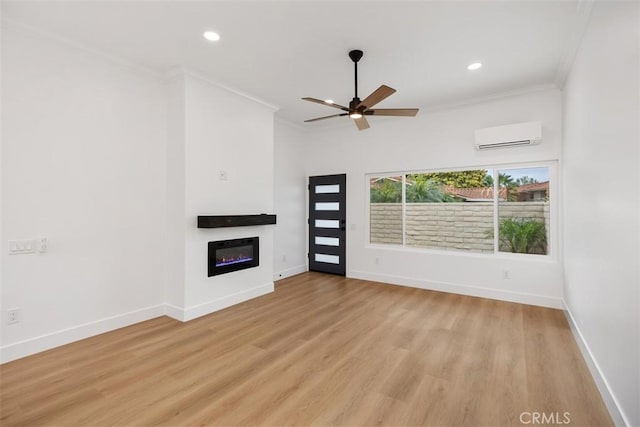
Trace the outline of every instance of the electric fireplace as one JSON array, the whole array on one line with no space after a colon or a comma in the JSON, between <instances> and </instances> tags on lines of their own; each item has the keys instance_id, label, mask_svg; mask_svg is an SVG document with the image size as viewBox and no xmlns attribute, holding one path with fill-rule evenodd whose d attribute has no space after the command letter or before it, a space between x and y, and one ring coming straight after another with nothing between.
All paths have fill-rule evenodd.
<instances>
[{"instance_id":1,"label":"electric fireplace","mask_svg":"<svg viewBox=\"0 0 640 427\"><path fill-rule=\"evenodd\" d=\"M259 238L256 237L210 242L208 242L208 277L259 266Z\"/></svg>"}]
</instances>

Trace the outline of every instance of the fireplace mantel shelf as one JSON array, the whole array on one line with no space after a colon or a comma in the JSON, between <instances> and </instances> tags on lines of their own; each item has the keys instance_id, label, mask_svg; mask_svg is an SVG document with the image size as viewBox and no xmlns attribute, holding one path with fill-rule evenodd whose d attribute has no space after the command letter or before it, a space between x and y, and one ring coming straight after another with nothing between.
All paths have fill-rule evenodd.
<instances>
[{"instance_id":1,"label":"fireplace mantel shelf","mask_svg":"<svg viewBox=\"0 0 640 427\"><path fill-rule=\"evenodd\" d=\"M197 228L212 228L233 227L246 226L267 225L276 224L276 214L259 214L255 215L227 215L205 216L197 216Z\"/></svg>"}]
</instances>

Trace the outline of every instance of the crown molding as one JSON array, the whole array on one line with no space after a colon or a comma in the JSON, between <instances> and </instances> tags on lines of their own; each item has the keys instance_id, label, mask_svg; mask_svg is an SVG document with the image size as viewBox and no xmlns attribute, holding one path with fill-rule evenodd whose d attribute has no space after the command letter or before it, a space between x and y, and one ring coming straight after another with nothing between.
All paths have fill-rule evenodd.
<instances>
[{"instance_id":1,"label":"crown molding","mask_svg":"<svg viewBox=\"0 0 640 427\"><path fill-rule=\"evenodd\" d=\"M158 80L165 81L173 79L180 75L192 77L208 84L225 90L252 101L268 108L273 111L279 110L279 107L230 86L220 83L201 73L181 66L172 67L167 72L162 72L152 68L141 65L118 56L107 53L89 44L80 42L60 35L55 33L43 30L3 16L0 22L2 28L21 30L53 41L65 46L76 49L118 65L130 71L144 74Z\"/></svg>"},{"instance_id":2,"label":"crown molding","mask_svg":"<svg viewBox=\"0 0 640 427\"><path fill-rule=\"evenodd\" d=\"M181 76L191 77L209 85L222 89L268 108L273 111L278 111L280 107L242 91L214 80L197 71L181 66L176 66L169 69L164 75L164 80L171 80Z\"/></svg>"},{"instance_id":3,"label":"crown molding","mask_svg":"<svg viewBox=\"0 0 640 427\"><path fill-rule=\"evenodd\" d=\"M562 90L565 84L574 62L578 52L588 25L592 10L596 0L580 0L576 7L576 17L571 27L569 42L568 42L560 60L555 76L554 80L557 87Z\"/></svg>"},{"instance_id":4,"label":"crown molding","mask_svg":"<svg viewBox=\"0 0 640 427\"><path fill-rule=\"evenodd\" d=\"M444 112L460 108L468 107L498 100L530 94L553 90L557 91L559 90L554 83L548 83L539 85L529 86L513 90L495 93L479 97L471 98L456 102L436 104L428 107L420 107L420 112L417 118L421 118L422 114L431 113ZM343 122L344 123L327 124L317 127L315 130L319 132L333 130L350 126L350 124ZM312 129L307 124L304 129L311 131ZM384 117L384 119L392 119L389 117Z\"/></svg>"},{"instance_id":5,"label":"crown molding","mask_svg":"<svg viewBox=\"0 0 640 427\"><path fill-rule=\"evenodd\" d=\"M141 65L116 55L111 54L99 49L92 45L74 40L49 31L43 30L7 17L3 16L0 22L1 27L11 30L23 31L46 39L63 46L78 50L96 58L101 59L123 68L128 71L138 73L154 79L162 81L164 77L164 74L155 69Z\"/></svg>"},{"instance_id":6,"label":"crown molding","mask_svg":"<svg viewBox=\"0 0 640 427\"><path fill-rule=\"evenodd\" d=\"M529 86L507 91L499 92L449 103L436 104L429 107L421 108L421 112L430 113L450 110L484 103L502 99L551 90L558 90L558 87L552 83L546 83L537 85Z\"/></svg>"},{"instance_id":7,"label":"crown molding","mask_svg":"<svg viewBox=\"0 0 640 427\"><path fill-rule=\"evenodd\" d=\"M274 122L278 123L305 133L309 132L310 128L298 123L285 118L281 117L276 114L275 116L274 114Z\"/></svg>"}]
</instances>

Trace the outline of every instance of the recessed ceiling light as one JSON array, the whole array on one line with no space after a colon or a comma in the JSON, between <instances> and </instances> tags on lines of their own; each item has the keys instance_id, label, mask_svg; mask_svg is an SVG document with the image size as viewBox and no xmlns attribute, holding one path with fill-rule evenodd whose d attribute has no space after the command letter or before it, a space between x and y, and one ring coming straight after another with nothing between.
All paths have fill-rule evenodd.
<instances>
[{"instance_id":1,"label":"recessed ceiling light","mask_svg":"<svg viewBox=\"0 0 640 427\"><path fill-rule=\"evenodd\" d=\"M482 67L482 63L478 62L476 62L469 65L467 66L468 70L477 70L481 68Z\"/></svg>"},{"instance_id":2,"label":"recessed ceiling light","mask_svg":"<svg viewBox=\"0 0 640 427\"><path fill-rule=\"evenodd\" d=\"M334 104L334 101L330 99L326 99L328 100L324 100L325 103L330 104Z\"/></svg>"},{"instance_id":3,"label":"recessed ceiling light","mask_svg":"<svg viewBox=\"0 0 640 427\"><path fill-rule=\"evenodd\" d=\"M203 33L204 38L210 41L216 41L220 40L220 36L218 33L210 31L208 31Z\"/></svg>"}]
</instances>

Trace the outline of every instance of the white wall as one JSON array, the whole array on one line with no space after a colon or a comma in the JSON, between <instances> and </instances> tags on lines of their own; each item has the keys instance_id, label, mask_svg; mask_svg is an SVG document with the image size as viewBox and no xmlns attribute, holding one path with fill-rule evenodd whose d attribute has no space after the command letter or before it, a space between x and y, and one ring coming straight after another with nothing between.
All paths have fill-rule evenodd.
<instances>
[{"instance_id":1,"label":"white wall","mask_svg":"<svg viewBox=\"0 0 640 427\"><path fill-rule=\"evenodd\" d=\"M586 359L598 367L593 370L597 382L605 389L603 394L617 425L623 417L628 425L640 425L640 304L639 296L640 278L639 222L640 217L638 188L640 184L639 93L639 3L595 3L587 30L564 90L564 140L563 151L565 286L565 301L583 345L587 348Z\"/></svg>"},{"instance_id":2,"label":"white wall","mask_svg":"<svg viewBox=\"0 0 640 427\"><path fill-rule=\"evenodd\" d=\"M345 118L345 125L330 129L322 128L310 134L307 155L307 175L321 175L347 172L347 276L367 279L556 307L561 307L562 287L562 271L557 248L558 223L557 202L552 211L552 249L555 254L551 257L529 257L482 255L449 252L400 250L368 246L366 239L366 204L369 192L364 174L409 170L473 167L492 164L544 161L556 161L560 158L561 126L561 95L558 90L548 89L439 112L422 112L415 118L370 118L371 129L360 132ZM543 125L543 143L535 146L478 152L473 145L473 133L475 129L528 121L541 121ZM557 180L553 180L551 191L557 201ZM502 269L509 269L511 279L502 279Z\"/></svg>"},{"instance_id":3,"label":"white wall","mask_svg":"<svg viewBox=\"0 0 640 427\"><path fill-rule=\"evenodd\" d=\"M1 28L3 9L4 8L0 7L0 251L4 253L4 248L2 244L5 240L4 225L4 202L3 193L4 183L2 170L3 158L3 132L1 131L3 123L3 92L3 88L1 82L3 78L3 57L2 52L4 33ZM4 305L3 303L4 297L3 298L4 270L4 262L0 259L0 313L4 313L3 309ZM3 339L5 327L0 320L0 364L3 361L2 354Z\"/></svg>"},{"instance_id":4,"label":"white wall","mask_svg":"<svg viewBox=\"0 0 640 427\"><path fill-rule=\"evenodd\" d=\"M164 300L170 310L182 310L185 306L185 191L186 180L185 165L186 112L185 108L186 86L184 74L178 73L169 78L167 82L167 147L165 165L166 163L166 200L171 202L166 204L166 224L165 259L164 268L166 272L166 282ZM179 318L180 314L173 314Z\"/></svg>"},{"instance_id":5,"label":"white wall","mask_svg":"<svg viewBox=\"0 0 640 427\"><path fill-rule=\"evenodd\" d=\"M184 173L184 187L177 186L169 193L168 205L184 203L184 214L180 217L179 207L169 221L169 229L182 229L174 236L178 241L183 234L184 254L172 254L167 262L173 272L167 294L173 309L169 314L182 320L188 320L268 292L273 291L273 237L274 229L273 225L214 229L200 229L196 227L197 215L218 215L274 213L273 169L273 107L255 101L228 90L188 72L184 72L172 80L171 103L184 104L184 110L174 109L171 121L178 128L170 131L170 146L184 144L171 150L179 155L168 157L168 171L175 171L179 179ZM212 241L257 236L260 240L260 267L212 277L207 277L207 242ZM228 178L222 180L219 175L223 170Z\"/></svg>"},{"instance_id":6,"label":"white wall","mask_svg":"<svg viewBox=\"0 0 640 427\"><path fill-rule=\"evenodd\" d=\"M287 122L276 119L274 133L274 174L275 212L277 216L277 224L274 237L274 271L276 280L303 272L307 270L306 245L306 203L307 179L305 167L306 160L307 132Z\"/></svg>"},{"instance_id":7,"label":"white wall","mask_svg":"<svg viewBox=\"0 0 640 427\"><path fill-rule=\"evenodd\" d=\"M164 275L157 267L163 263L162 245L164 225L164 167L166 102L163 83L150 73L138 71L90 52L55 42L49 38L11 26L2 25L2 207L3 213L2 268L2 359L7 360L157 315L162 312ZM32 238L48 236L50 249L45 254L7 255L6 240ZM20 308L20 323L7 325L4 316L8 308Z\"/></svg>"},{"instance_id":8,"label":"white wall","mask_svg":"<svg viewBox=\"0 0 640 427\"><path fill-rule=\"evenodd\" d=\"M270 213L274 211L273 107L190 74L181 73L168 80L155 73L56 38L11 24L2 28L2 228L3 232L1 310L4 316L9 308L20 308L20 323L9 325L1 321L2 362L167 313L181 320L188 320L273 290L273 226L210 230L196 228L197 215ZM207 241L259 235L261 258L260 267L211 278L207 277ZM7 256L6 240L34 238L49 237L48 253ZM218 180L218 172L227 171L228 181Z\"/></svg>"}]
</instances>

